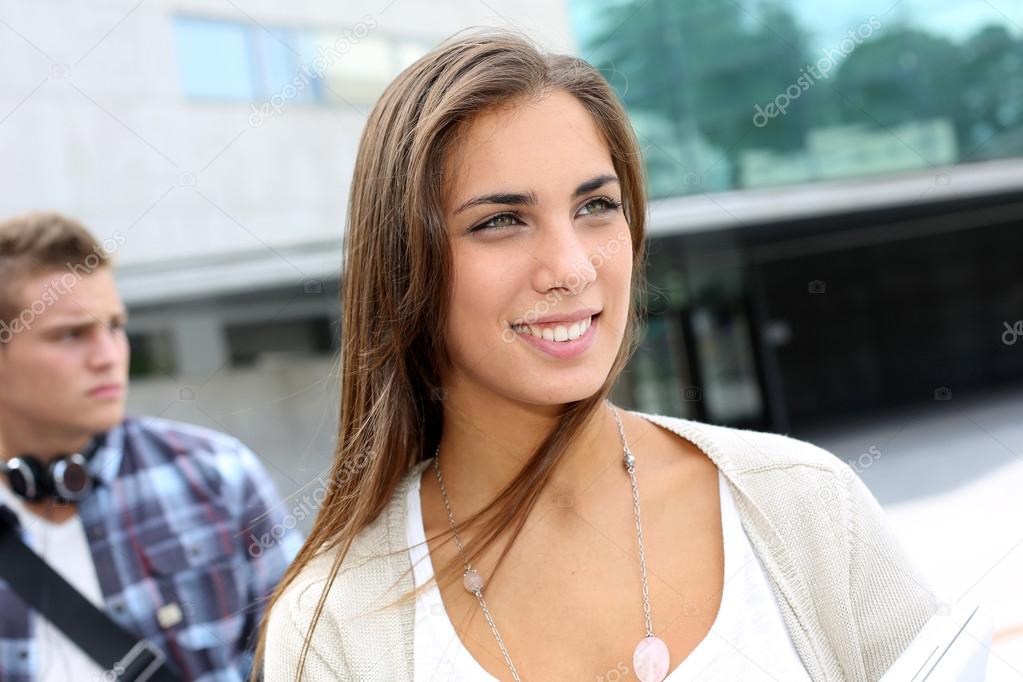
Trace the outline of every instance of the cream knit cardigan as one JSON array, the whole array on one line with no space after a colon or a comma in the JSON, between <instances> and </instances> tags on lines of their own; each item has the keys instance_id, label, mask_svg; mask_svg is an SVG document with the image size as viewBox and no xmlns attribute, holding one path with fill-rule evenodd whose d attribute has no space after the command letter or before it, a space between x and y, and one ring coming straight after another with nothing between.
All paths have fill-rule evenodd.
<instances>
[{"instance_id":1,"label":"cream knit cardigan","mask_svg":"<svg viewBox=\"0 0 1023 682\"><path fill-rule=\"evenodd\" d=\"M767 572L792 641L812 681L876 681L936 611L938 601L894 537L878 503L849 465L815 445L782 435L710 425L680 418L633 412L691 441L709 456L723 474L735 498L743 526ZM413 680L414 602L357 618L362 613L385 604L400 593L390 591L396 582L401 594L413 589L409 558L406 539L408 486L433 459L417 463L397 487L386 509L358 535L329 593L306 658L302 680ZM270 614L264 670L266 682L295 681L301 647L334 557L323 553L310 563L284 593ZM642 448L636 453L641 465Z\"/></svg>"}]
</instances>

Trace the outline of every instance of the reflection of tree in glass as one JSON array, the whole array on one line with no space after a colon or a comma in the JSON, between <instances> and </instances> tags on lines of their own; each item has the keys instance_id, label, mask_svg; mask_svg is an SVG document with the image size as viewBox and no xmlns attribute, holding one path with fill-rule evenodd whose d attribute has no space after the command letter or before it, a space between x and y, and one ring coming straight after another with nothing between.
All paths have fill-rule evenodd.
<instances>
[{"instance_id":1,"label":"reflection of tree in glass","mask_svg":"<svg viewBox=\"0 0 1023 682\"><path fill-rule=\"evenodd\" d=\"M842 122L860 122L885 128L905 122L943 118L953 122L960 145L960 162L1003 156L1022 156L1023 151L1023 39L1015 41L1003 26L989 26L981 29L961 46L918 30L900 28L862 45L843 62L836 77L836 89L842 93L840 105Z\"/></svg>"},{"instance_id":2,"label":"reflection of tree in glass","mask_svg":"<svg viewBox=\"0 0 1023 682\"><path fill-rule=\"evenodd\" d=\"M958 47L946 39L908 28L890 29L857 47L840 64L834 77L842 123L860 123L887 128L901 123L938 118L954 118L953 113L958 106L962 88L960 66L962 59Z\"/></svg>"},{"instance_id":3,"label":"reflection of tree in glass","mask_svg":"<svg viewBox=\"0 0 1023 682\"><path fill-rule=\"evenodd\" d=\"M944 120L953 125L960 161L1023 155L1023 39L1001 25L988 25L960 44L910 25L884 25L836 62L827 79L814 78L811 88L802 87L785 114L772 117L767 125L754 126L754 107L768 105L798 82L832 45L812 45L785 0L741 4L714 0L575 0L590 5L603 5L599 28L582 44L583 52L608 76L633 116L647 156L654 196L737 187L744 151L765 150L782 155L803 150L808 132L856 123L877 131L917 122ZM720 180L706 176L698 186L688 186L682 179L686 173L705 175L712 164Z\"/></svg>"},{"instance_id":4,"label":"reflection of tree in glass","mask_svg":"<svg viewBox=\"0 0 1023 682\"><path fill-rule=\"evenodd\" d=\"M777 2L768 2L750 10L718 0L649 0L615 5L603 13L603 26L583 48L611 81L631 111L662 117L673 129L676 140L685 149L690 139L699 137L725 152L733 168L741 148L793 149L802 146L805 103L796 101L786 116L761 129L752 124L753 104L771 101L793 83L808 60L805 37L789 10ZM676 169L677 173L704 171L696 166Z\"/></svg>"},{"instance_id":5,"label":"reflection of tree in glass","mask_svg":"<svg viewBox=\"0 0 1023 682\"><path fill-rule=\"evenodd\" d=\"M988 26L979 31L966 42L962 83L963 124L960 133L963 142L964 160L1014 156L1023 156L1023 37L1014 41L1008 30L1002 26Z\"/></svg>"}]
</instances>

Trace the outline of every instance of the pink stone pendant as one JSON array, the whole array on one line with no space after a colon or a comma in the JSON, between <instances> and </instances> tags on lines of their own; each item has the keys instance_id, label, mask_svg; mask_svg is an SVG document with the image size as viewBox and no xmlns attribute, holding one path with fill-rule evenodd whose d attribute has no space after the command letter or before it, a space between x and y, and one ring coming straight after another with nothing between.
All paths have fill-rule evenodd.
<instances>
[{"instance_id":1,"label":"pink stone pendant","mask_svg":"<svg viewBox=\"0 0 1023 682\"><path fill-rule=\"evenodd\" d=\"M463 579L463 585L466 590L474 594L482 590L483 584L483 578L475 569L471 568L465 572Z\"/></svg>"},{"instance_id":2,"label":"pink stone pendant","mask_svg":"<svg viewBox=\"0 0 1023 682\"><path fill-rule=\"evenodd\" d=\"M670 658L667 646L663 640L654 636L647 636L640 641L635 649L633 657L633 667L636 675L641 682L661 682L667 675L670 662Z\"/></svg>"}]
</instances>

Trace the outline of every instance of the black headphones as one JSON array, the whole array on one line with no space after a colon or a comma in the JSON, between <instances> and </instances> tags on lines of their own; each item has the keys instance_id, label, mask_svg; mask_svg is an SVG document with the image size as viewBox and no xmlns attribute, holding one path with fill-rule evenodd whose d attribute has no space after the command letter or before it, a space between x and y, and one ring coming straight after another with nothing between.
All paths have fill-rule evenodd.
<instances>
[{"instance_id":1,"label":"black headphones","mask_svg":"<svg viewBox=\"0 0 1023 682\"><path fill-rule=\"evenodd\" d=\"M88 469L88 464L105 440L105 434L94 438L82 453L74 453L56 458L45 464L33 455L27 454L16 456L6 461L4 471L11 488L19 497L32 502L39 501L51 496L61 502L79 502L87 497L93 486L93 479Z\"/></svg>"}]
</instances>

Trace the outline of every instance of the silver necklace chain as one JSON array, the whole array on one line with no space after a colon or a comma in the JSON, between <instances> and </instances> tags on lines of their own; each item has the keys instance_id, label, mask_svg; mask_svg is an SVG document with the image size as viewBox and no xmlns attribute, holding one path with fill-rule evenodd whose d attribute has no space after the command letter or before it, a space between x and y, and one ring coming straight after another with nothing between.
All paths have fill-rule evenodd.
<instances>
[{"instance_id":1,"label":"silver necklace chain","mask_svg":"<svg viewBox=\"0 0 1023 682\"><path fill-rule=\"evenodd\" d=\"M456 546L464 564L463 583L466 590L474 594L497 641L505 661L515 681L521 682L520 678L482 595L483 579L466 557L449 502L439 465L439 443L434 458L434 469L444 504L453 533ZM645 552L643 540L638 488L635 473L635 458L628 445L617 409L610 401L606 401L613 411L623 448L623 463L630 478L632 493L641 571L643 605L646 633L647 637L653 637Z\"/></svg>"}]
</instances>

